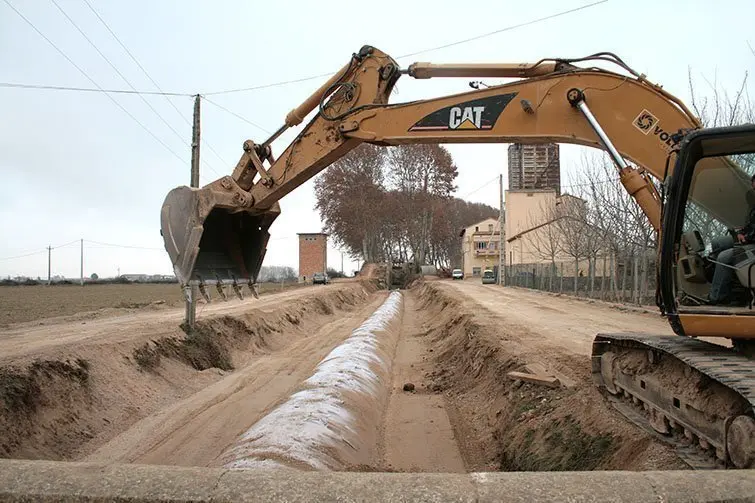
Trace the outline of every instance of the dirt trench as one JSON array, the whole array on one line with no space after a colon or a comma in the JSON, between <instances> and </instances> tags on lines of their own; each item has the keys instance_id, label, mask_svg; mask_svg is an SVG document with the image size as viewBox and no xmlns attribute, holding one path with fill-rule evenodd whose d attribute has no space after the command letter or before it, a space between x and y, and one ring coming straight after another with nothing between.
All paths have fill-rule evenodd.
<instances>
[{"instance_id":1,"label":"dirt trench","mask_svg":"<svg viewBox=\"0 0 755 503\"><path fill-rule=\"evenodd\" d=\"M19 329L6 337L12 354L0 360L0 457L197 466L223 466L222 455L249 429L285 401L309 377L320 362L366 320L388 296L374 282L352 283L279 294L263 301L218 308L200 319L196 331L188 336L177 329L181 313L102 320L78 334L76 326L47 327L28 334ZM399 334L391 357L391 378L380 380L388 389L386 403L377 410L359 410L373 424L379 424L374 459L344 468L352 471L447 472L685 469L672 450L633 426L607 404L592 384L584 334L560 334L581 321L578 315L569 320L568 300L556 299L547 308L529 307L544 317L560 313L556 332L538 322L522 323L501 309L498 298L526 294L500 290L461 295L450 281L418 281L403 291L404 305ZM506 374L536 363L558 374L565 386L554 389L514 380ZM58 331L57 345L50 341Z\"/></svg>"},{"instance_id":2,"label":"dirt trench","mask_svg":"<svg viewBox=\"0 0 755 503\"><path fill-rule=\"evenodd\" d=\"M12 333L8 340L15 351L8 351L0 361L0 457L26 459L78 460L91 455L141 421L199 392L259 359L282 353L312 336L333 320L358 315L374 298L376 289L370 283L355 283L349 285L282 294L278 302L273 294L263 302L240 304L229 313L201 317L194 332L187 335L178 328L180 318L172 315L167 319L154 313L92 322L76 331L78 324L44 327L48 334L32 334L23 345L23 333ZM57 330L70 339L70 343L54 344ZM0 345L5 342L0 332Z\"/></svg>"},{"instance_id":3,"label":"dirt trench","mask_svg":"<svg viewBox=\"0 0 755 503\"><path fill-rule=\"evenodd\" d=\"M458 438L462 439L466 469L472 471L666 470L688 468L667 446L656 441L627 421L607 404L591 382L589 357L560 350L557 343L545 350L542 333L528 332L525 327L508 325L494 313L482 308L472 312L456 297L436 284L424 283L416 291L420 306L430 321L423 337L433 351L434 369L425 374L429 390L443 396ZM506 374L512 371L526 371L526 364L543 365L559 374L570 386L554 389L513 379Z\"/></svg>"}]
</instances>

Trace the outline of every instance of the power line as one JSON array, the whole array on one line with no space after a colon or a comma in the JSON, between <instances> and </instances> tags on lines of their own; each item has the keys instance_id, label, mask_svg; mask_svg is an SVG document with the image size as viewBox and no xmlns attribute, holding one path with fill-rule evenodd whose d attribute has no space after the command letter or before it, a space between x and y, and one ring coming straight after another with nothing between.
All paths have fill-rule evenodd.
<instances>
[{"instance_id":1,"label":"power line","mask_svg":"<svg viewBox=\"0 0 755 503\"><path fill-rule=\"evenodd\" d=\"M203 93L203 96L227 94L234 93L257 90L286 85L294 83L298 83L330 76L335 72L329 72L316 75L289 80L265 84L243 88L231 89L227 90Z\"/></svg>"},{"instance_id":2,"label":"power line","mask_svg":"<svg viewBox=\"0 0 755 503\"><path fill-rule=\"evenodd\" d=\"M456 196L462 199L463 199L473 194L486 187L491 183L495 181L498 181L500 175L496 175L496 176L482 185L472 191L460 196Z\"/></svg>"},{"instance_id":3,"label":"power line","mask_svg":"<svg viewBox=\"0 0 755 503\"><path fill-rule=\"evenodd\" d=\"M119 70L115 65L98 47L55 0L50 0L58 9L70 23L95 50L108 64L116 73L136 94L165 125L173 132L186 147L191 148L190 144L146 99L142 93L138 93L136 89L131 83ZM208 167L219 176L219 174L210 164L205 162Z\"/></svg>"},{"instance_id":4,"label":"power line","mask_svg":"<svg viewBox=\"0 0 755 503\"><path fill-rule=\"evenodd\" d=\"M27 257L40 254L42 253L46 253L47 249L41 249L34 252L27 253L15 256L6 257L0 258L0 261L3 261L15 259Z\"/></svg>"},{"instance_id":5,"label":"power line","mask_svg":"<svg viewBox=\"0 0 755 503\"><path fill-rule=\"evenodd\" d=\"M103 25L143 73L166 100L174 109L187 125L192 126L191 122L184 115L168 96L176 95L172 93L165 93L157 83L110 27L98 12L94 9L89 0L84 0L87 6ZM225 161L220 155L206 140L202 139L202 141L219 160L225 163ZM221 175L208 164L208 167L219 176Z\"/></svg>"},{"instance_id":6,"label":"power line","mask_svg":"<svg viewBox=\"0 0 755 503\"><path fill-rule=\"evenodd\" d=\"M131 249L156 250L154 251L164 251L164 248L148 247L138 246L108 243L90 240L85 239L84 242L89 243L95 244L103 246L120 248Z\"/></svg>"},{"instance_id":7,"label":"power line","mask_svg":"<svg viewBox=\"0 0 755 503\"><path fill-rule=\"evenodd\" d=\"M490 32L465 39L434 47L401 55L397 59L418 55L459 45L516 29L559 17L592 7L606 2L609 0L601 0L587 4L571 9L563 11L518 24L509 26Z\"/></svg>"},{"instance_id":8,"label":"power line","mask_svg":"<svg viewBox=\"0 0 755 503\"><path fill-rule=\"evenodd\" d=\"M14 256L0 258L0 261L22 258L35 255L42 253L46 253L49 249L47 247L35 251L29 252ZM71 245L75 243L81 242L77 239L63 244L49 247L50 250L66 247Z\"/></svg>"},{"instance_id":9,"label":"power line","mask_svg":"<svg viewBox=\"0 0 755 503\"><path fill-rule=\"evenodd\" d=\"M401 59L466 43L497 34L556 18L605 3L610 0L600 0L595 2L535 19L469 38L401 55L395 59ZM194 94L182 92L177 92L130 90L104 90L97 85L97 89L89 88L28 84L0 83L0 87L9 87L91 92L175 96L181 96L185 97L194 96ZM208 96L234 93L257 90L304 82L333 75L334 71L310 76L258 85L248 87L201 93L203 97ZM84 0L90 8L124 49L156 87L161 89L154 81L120 40L88 2ZM8 1L4 0L16 13L23 17ZM188 120L181 114L184 120ZM42 35L48 42L52 43Z\"/></svg>"},{"instance_id":10,"label":"power line","mask_svg":"<svg viewBox=\"0 0 755 503\"><path fill-rule=\"evenodd\" d=\"M143 124L109 94L93 79L66 54L53 42L46 36L27 18L10 3L9 0L3 0L6 4L34 30L38 34L46 41L87 79L109 98L112 102L132 119L165 148L184 164L185 162L181 157Z\"/></svg>"},{"instance_id":11,"label":"power line","mask_svg":"<svg viewBox=\"0 0 755 503\"><path fill-rule=\"evenodd\" d=\"M87 92L102 93L125 94L136 95L134 94L153 95L173 96L190 97L194 95L186 93L163 92L134 90L111 89L76 87L51 85L33 84L16 83L0 82L0 87L7 88L35 89L64 91Z\"/></svg>"},{"instance_id":12,"label":"power line","mask_svg":"<svg viewBox=\"0 0 755 503\"><path fill-rule=\"evenodd\" d=\"M598 0L598 1L568 10L558 12L553 14L517 24L508 26L494 31L434 47L400 55L395 59L400 59L459 45L523 27L528 26L559 17L599 5L609 0ZM258 90L267 88L308 81L333 75L334 72L329 72L316 75L255 86L203 93L204 96L226 94Z\"/></svg>"},{"instance_id":13,"label":"power line","mask_svg":"<svg viewBox=\"0 0 755 503\"><path fill-rule=\"evenodd\" d=\"M249 124L253 126L270 135L272 135L272 133L263 127L247 119L242 116L215 102L209 99L202 95L202 99L228 113Z\"/></svg>"}]
</instances>

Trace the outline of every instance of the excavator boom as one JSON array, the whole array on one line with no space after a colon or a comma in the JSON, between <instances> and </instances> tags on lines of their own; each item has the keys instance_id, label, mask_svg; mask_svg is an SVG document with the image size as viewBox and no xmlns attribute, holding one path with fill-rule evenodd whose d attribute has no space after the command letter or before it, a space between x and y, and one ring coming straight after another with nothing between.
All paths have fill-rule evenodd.
<instances>
[{"instance_id":1,"label":"excavator boom","mask_svg":"<svg viewBox=\"0 0 755 503\"><path fill-rule=\"evenodd\" d=\"M598 133L566 99L570 89L585 93L591 112L612 139L619 153L639 167L621 166L620 180L638 202L656 229L660 226L660 199L649 174L662 181L668 155L678 140L677 133L699 127L699 123L680 101L643 79L600 70L579 68L564 60L546 60L533 64L436 65L417 62L404 71L389 55L366 45L336 74L287 115L284 126L260 145L248 140L233 173L197 190L181 186L167 195L162 211L162 233L180 283L254 283L264 257L269 227L280 212L277 201L363 142L385 145L413 143L563 142L604 148ZM479 90L409 103L389 104L389 98L397 80L405 73L420 79L436 77L521 77L519 81ZM286 129L297 125L317 107L317 113L276 159L270 146Z\"/></svg>"}]
</instances>

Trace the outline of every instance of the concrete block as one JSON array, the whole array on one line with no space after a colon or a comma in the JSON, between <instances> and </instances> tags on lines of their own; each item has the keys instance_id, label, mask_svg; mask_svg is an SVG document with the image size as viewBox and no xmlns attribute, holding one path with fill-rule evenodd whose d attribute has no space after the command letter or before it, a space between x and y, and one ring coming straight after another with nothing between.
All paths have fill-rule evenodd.
<instances>
[{"instance_id":1,"label":"concrete block","mask_svg":"<svg viewBox=\"0 0 755 503\"><path fill-rule=\"evenodd\" d=\"M188 467L133 465L112 465L72 462L4 460L0 472L0 502L58 502L62 503L78 501L97 502L113 501L128 502L156 501L182 503L210 501L213 487L222 474L222 470Z\"/></svg>"},{"instance_id":2,"label":"concrete block","mask_svg":"<svg viewBox=\"0 0 755 503\"><path fill-rule=\"evenodd\" d=\"M646 472L642 474L656 493L656 500L669 503L693 501L698 502L755 502L755 470L697 470L693 472Z\"/></svg>"},{"instance_id":3,"label":"concrete block","mask_svg":"<svg viewBox=\"0 0 755 503\"><path fill-rule=\"evenodd\" d=\"M495 502L520 503L540 502L545 503L564 503L568 502L591 503L605 503L620 502L625 503L658 501L655 497L652 488L647 484L638 484L639 475L635 477L623 475L614 477L606 476L606 472L511 472L507 473L486 473L469 475L475 480L479 503Z\"/></svg>"},{"instance_id":4,"label":"concrete block","mask_svg":"<svg viewBox=\"0 0 755 503\"><path fill-rule=\"evenodd\" d=\"M221 479L215 492L213 502L227 501L232 502L304 502L337 501L341 503L386 501L395 502L458 502L463 503L476 501L473 485L466 475L454 474L424 474L355 472L347 473L343 472L319 473L314 472L288 473L283 476L280 472L268 471L229 471Z\"/></svg>"}]
</instances>

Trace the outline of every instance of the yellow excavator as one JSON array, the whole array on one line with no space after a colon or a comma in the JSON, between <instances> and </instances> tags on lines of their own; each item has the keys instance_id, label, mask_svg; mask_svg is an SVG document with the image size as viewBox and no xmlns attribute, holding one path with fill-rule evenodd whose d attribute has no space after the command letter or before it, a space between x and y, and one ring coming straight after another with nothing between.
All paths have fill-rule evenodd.
<instances>
[{"instance_id":1,"label":"yellow excavator","mask_svg":"<svg viewBox=\"0 0 755 503\"><path fill-rule=\"evenodd\" d=\"M404 69L386 53L365 45L334 75L285 118L285 124L263 143L244 142L242 156L232 173L201 188L177 187L168 193L161 210L161 232L177 278L186 292L211 285L232 285L240 296L243 286L254 287L266 250L270 227L280 213L278 200L363 142L384 146L418 143L525 143L554 142L584 145L606 150L618 168L620 181L659 233L657 304L677 336L642 334L595 334L591 366L596 386L629 418L719 467L748 468L755 466L755 362L752 355L755 344L755 215L751 214L755 203L755 125L705 129L684 103L638 73L612 53L599 53L579 59L544 59L532 64L413 64ZM421 80L434 77L513 78L512 82L452 95L397 104L388 103L391 92L402 74ZM314 110L313 117L276 158L270 145L287 129L299 125ZM603 68L614 64L616 72Z\"/></svg>"}]
</instances>

